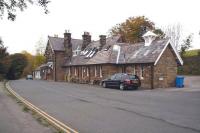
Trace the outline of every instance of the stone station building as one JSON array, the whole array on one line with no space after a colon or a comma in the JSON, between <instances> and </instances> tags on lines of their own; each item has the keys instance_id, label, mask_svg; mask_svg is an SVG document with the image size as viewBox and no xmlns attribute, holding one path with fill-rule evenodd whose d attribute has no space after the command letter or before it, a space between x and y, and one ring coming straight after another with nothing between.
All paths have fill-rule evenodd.
<instances>
[{"instance_id":1,"label":"stone station building","mask_svg":"<svg viewBox=\"0 0 200 133\"><path fill-rule=\"evenodd\" d=\"M120 73L122 72L135 74L139 76L141 80L141 88L149 89L158 88L163 88L175 86L175 80L177 73L177 65L183 65L183 62L179 54L172 43L167 38L161 39L156 35L149 31L143 35L144 42L133 44L125 43L120 35L117 36L107 37L104 35L100 35L99 41L92 41L91 36L88 32L84 32L81 39L74 39L71 37L71 33L67 32L64 33L64 38L54 37L48 37L48 41L45 52L46 60L46 64L42 65L46 67L40 67L42 75L41 78L47 80L61 81L81 83L99 84L101 80L107 78L115 73Z\"/></svg>"}]
</instances>

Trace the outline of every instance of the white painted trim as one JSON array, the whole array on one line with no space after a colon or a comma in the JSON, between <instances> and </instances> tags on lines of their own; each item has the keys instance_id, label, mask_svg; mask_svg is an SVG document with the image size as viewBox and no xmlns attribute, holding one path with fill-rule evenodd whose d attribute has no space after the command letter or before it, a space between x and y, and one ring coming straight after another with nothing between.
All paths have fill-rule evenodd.
<instances>
[{"instance_id":1,"label":"white painted trim","mask_svg":"<svg viewBox=\"0 0 200 133\"><path fill-rule=\"evenodd\" d=\"M134 64L133 69L133 74L136 75L136 69L135 68L136 66Z\"/></svg>"},{"instance_id":2,"label":"white painted trim","mask_svg":"<svg viewBox=\"0 0 200 133\"><path fill-rule=\"evenodd\" d=\"M183 65L183 61L181 57L180 56L180 55L174 45L170 42L170 44L172 47L175 53L181 64L182 65Z\"/></svg>"},{"instance_id":3,"label":"white painted trim","mask_svg":"<svg viewBox=\"0 0 200 133\"><path fill-rule=\"evenodd\" d=\"M183 65L183 61L180 56L178 52L174 46L172 46L174 45L170 43L170 39L165 45L165 46L160 54L156 60L154 64L154 66L157 64L161 57L164 52L169 44L170 44L178 59L181 65Z\"/></svg>"},{"instance_id":4,"label":"white painted trim","mask_svg":"<svg viewBox=\"0 0 200 133\"><path fill-rule=\"evenodd\" d=\"M49 43L50 46L53 53L54 53L54 51L52 47L52 45L48 36L48 40L47 45Z\"/></svg>"},{"instance_id":5,"label":"white painted trim","mask_svg":"<svg viewBox=\"0 0 200 133\"><path fill-rule=\"evenodd\" d=\"M77 76L77 69L78 68L74 67L75 71L75 76Z\"/></svg>"},{"instance_id":6,"label":"white painted trim","mask_svg":"<svg viewBox=\"0 0 200 133\"><path fill-rule=\"evenodd\" d=\"M82 80L84 77L84 67L81 67L82 76Z\"/></svg>"},{"instance_id":7,"label":"white painted trim","mask_svg":"<svg viewBox=\"0 0 200 133\"><path fill-rule=\"evenodd\" d=\"M118 52L117 57L116 64L118 64L120 55L121 48L120 46Z\"/></svg>"},{"instance_id":8,"label":"white painted trim","mask_svg":"<svg viewBox=\"0 0 200 133\"><path fill-rule=\"evenodd\" d=\"M89 75L89 68L87 66L87 78Z\"/></svg>"},{"instance_id":9,"label":"white painted trim","mask_svg":"<svg viewBox=\"0 0 200 133\"><path fill-rule=\"evenodd\" d=\"M71 76L71 67L69 67L69 76Z\"/></svg>"},{"instance_id":10,"label":"white painted trim","mask_svg":"<svg viewBox=\"0 0 200 133\"><path fill-rule=\"evenodd\" d=\"M97 66L95 66L95 77L97 77Z\"/></svg>"},{"instance_id":11,"label":"white painted trim","mask_svg":"<svg viewBox=\"0 0 200 133\"><path fill-rule=\"evenodd\" d=\"M100 77L104 77L102 75L102 66L98 66L100 67L99 72L100 70Z\"/></svg>"}]
</instances>

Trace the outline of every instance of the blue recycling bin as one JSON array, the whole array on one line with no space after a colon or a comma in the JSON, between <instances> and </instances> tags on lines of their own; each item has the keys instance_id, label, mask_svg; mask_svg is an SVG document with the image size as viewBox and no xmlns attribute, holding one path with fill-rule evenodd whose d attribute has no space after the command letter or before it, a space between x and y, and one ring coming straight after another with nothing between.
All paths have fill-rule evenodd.
<instances>
[{"instance_id":1,"label":"blue recycling bin","mask_svg":"<svg viewBox=\"0 0 200 133\"><path fill-rule=\"evenodd\" d=\"M176 87L179 88L183 88L184 86L184 77L182 76L177 76L176 79Z\"/></svg>"}]
</instances>

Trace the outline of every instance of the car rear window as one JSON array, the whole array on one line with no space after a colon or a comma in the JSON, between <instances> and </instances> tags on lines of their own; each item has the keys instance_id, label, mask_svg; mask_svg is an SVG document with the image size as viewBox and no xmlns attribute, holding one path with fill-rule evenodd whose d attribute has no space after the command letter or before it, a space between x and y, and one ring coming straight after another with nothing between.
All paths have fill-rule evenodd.
<instances>
[{"instance_id":1,"label":"car rear window","mask_svg":"<svg viewBox=\"0 0 200 133\"><path fill-rule=\"evenodd\" d=\"M129 75L129 79L134 80L132 79L137 79L135 75Z\"/></svg>"},{"instance_id":2,"label":"car rear window","mask_svg":"<svg viewBox=\"0 0 200 133\"><path fill-rule=\"evenodd\" d=\"M31 78L32 78L32 75L29 75L26 77Z\"/></svg>"}]
</instances>

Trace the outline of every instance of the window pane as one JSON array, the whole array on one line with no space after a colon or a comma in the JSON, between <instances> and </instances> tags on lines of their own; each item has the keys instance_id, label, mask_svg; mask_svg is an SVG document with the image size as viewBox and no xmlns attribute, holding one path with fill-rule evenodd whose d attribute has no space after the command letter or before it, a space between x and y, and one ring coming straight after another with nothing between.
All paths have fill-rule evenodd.
<instances>
[{"instance_id":1,"label":"window pane","mask_svg":"<svg viewBox=\"0 0 200 133\"><path fill-rule=\"evenodd\" d=\"M111 80L114 80L116 75L112 75L114 76L111 76Z\"/></svg>"},{"instance_id":2,"label":"window pane","mask_svg":"<svg viewBox=\"0 0 200 133\"><path fill-rule=\"evenodd\" d=\"M116 74L115 80L116 79L117 80L121 80L121 74Z\"/></svg>"},{"instance_id":3,"label":"window pane","mask_svg":"<svg viewBox=\"0 0 200 133\"><path fill-rule=\"evenodd\" d=\"M136 79L135 75L129 75L129 78L132 79Z\"/></svg>"}]
</instances>

